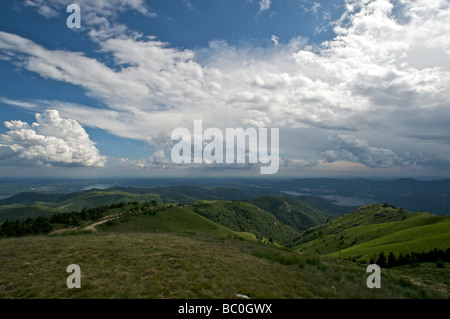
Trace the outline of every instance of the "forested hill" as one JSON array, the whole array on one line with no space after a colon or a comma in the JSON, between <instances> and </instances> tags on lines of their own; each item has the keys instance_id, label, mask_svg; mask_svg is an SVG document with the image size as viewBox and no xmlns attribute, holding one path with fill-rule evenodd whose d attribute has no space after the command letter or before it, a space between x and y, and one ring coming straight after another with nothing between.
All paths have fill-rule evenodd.
<instances>
[{"instance_id":1,"label":"forested hill","mask_svg":"<svg viewBox=\"0 0 450 319\"><path fill-rule=\"evenodd\" d=\"M281 196L264 195L263 196L245 201L273 214L276 218L287 225L291 226L300 231L304 230L322 223L327 219L326 213L323 211L304 202L290 198Z\"/></svg>"}]
</instances>

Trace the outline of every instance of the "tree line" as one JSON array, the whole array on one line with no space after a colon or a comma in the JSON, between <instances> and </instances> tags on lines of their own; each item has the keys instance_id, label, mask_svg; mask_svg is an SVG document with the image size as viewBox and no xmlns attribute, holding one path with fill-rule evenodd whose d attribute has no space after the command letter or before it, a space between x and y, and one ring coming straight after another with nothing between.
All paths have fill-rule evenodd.
<instances>
[{"instance_id":1,"label":"tree line","mask_svg":"<svg viewBox=\"0 0 450 319\"><path fill-rule=\"evenodd\" d=\"M110 209L122 208L129 205L134 205L134 210L139 210L139 203L136 201L132 202L123 202L86 209L84 208L80 211L74 211L66 213L59 213L55 214L50 217L41 217L33 218L29 217L25 220L6 221L0 225L0 237L19 237L29 235L49 234L53 230L55 226L62 227L73 227L80 226L82 222L95 221L100 219L107 215ZM146 202L142 204L142 208L153 206L153 207L157 206L157 202L153 199L150 203Z\"/></svg>"},{"instance_id":2,"label":"tree line","mask_svg":"<svg viewBox=\"0 0 450 319\"><path fill-rule=\"evenodd\" d=\"M436 248L427 252L413 252L409 254L404 254L400 253L397 257L392 251L386 256L384 252L381 252L378 256L376 255L370 259L370 264L376 263L379 267L389 268L408 264L413 265L422 262L450 262L450 247L445 250Z\"/></svg>"}]
</instances>

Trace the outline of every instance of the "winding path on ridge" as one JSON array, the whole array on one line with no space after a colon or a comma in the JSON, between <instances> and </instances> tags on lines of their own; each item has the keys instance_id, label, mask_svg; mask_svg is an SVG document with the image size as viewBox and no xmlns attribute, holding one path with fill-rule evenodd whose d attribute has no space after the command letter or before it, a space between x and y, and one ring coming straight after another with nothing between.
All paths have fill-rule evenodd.
<instances>
[{"instance_id":1,"label":"winding path on ridge","mask_svg":"<svg viewBox=\"0 0 450 319\"><path fill-rule=\"evenodd\" d=\"M117 219L119 218L121 214L115 214L113 215L107 216L103 219L99 221L89 225L81 229L84 230L89 230L93 232L97 232L96 226L100 225L112 220Z\"/></svg>"},{"instance_id":2,"label":"winding path on ridge","mask_svg":"<svg viewBox=\"0 0 450 319\"><path fill-rule=\"evenodd\" d=\"M121 212L122 213L118 213L103 217L101 220L86 226L82 227L77 227L65 228L57 229L51 232L52 233L58 233L66 231L84 230L88 230L92 232L97 232L96 226L106 223L109 221L121 218L125 213ZM152 207L149 209L153 210L156 208ZM130 213L132 213L131 210Z\"/></svg>"}]
</instances>

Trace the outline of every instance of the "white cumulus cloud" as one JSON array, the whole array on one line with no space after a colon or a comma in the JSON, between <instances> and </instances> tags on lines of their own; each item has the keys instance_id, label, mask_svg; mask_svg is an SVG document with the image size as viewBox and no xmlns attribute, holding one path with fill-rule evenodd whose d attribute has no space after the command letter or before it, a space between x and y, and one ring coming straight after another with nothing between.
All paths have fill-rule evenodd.
<instances>
[{"instance_id":1,"label":"white cumulus cloud","mask_svg":"<svg viewBox=\"0 0 450 319\"><path fill-rule=\"evenodd\" d=\"M8 163L26 162L27 163L36 163L42 165L62 165L85 166L94 166L103 167L106 160L99 152L84 129L77 121L70 119L62 118L56 110L47 110L41 114L36 114L36 121L30 125L28 123L20 121L7 121L3 124L10 130L0 136L0 158Z\"/></svg>"}]
</instances>

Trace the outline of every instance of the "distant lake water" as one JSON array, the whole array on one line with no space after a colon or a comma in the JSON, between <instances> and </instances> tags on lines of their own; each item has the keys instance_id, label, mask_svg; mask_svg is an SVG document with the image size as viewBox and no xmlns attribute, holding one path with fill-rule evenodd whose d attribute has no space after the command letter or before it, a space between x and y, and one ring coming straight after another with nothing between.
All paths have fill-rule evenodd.
<instances>
[{"instance_id":1,"label":"distant lake water","mask_svg":"<svg viewBox=\"0 0 450 319\"><path fill-rule=\"evenodd\" d=\"M82 189L83 190L99 189L102 190L110 188L114 186L114 184L95 184L93 185L87 186Z\"/></svg>"},{"instance_id":2,"label":"distant lake water","mask_svg":"<svg viewBox=\"0 0 450 319\"><path fill-rule=\"evenodd\" d=\"M320 195L303 193L292 191L281 191L281 192L289 195L298 196L316 196L324 198L333 201L334 204L341 206L361 206L373 203L376 203L376 201L370 199L358 197L350 197L335 195Z\"/></svg>"},{"instance_id":3,"label":"distant lake water","mask_svg":"<svg viewBox=\"0 0 450 319\"><path fill-rule=\"evenodd\" d=\"M0 200L11 197L13 195L0 195Z\"/></svg>"}]
</instances>

